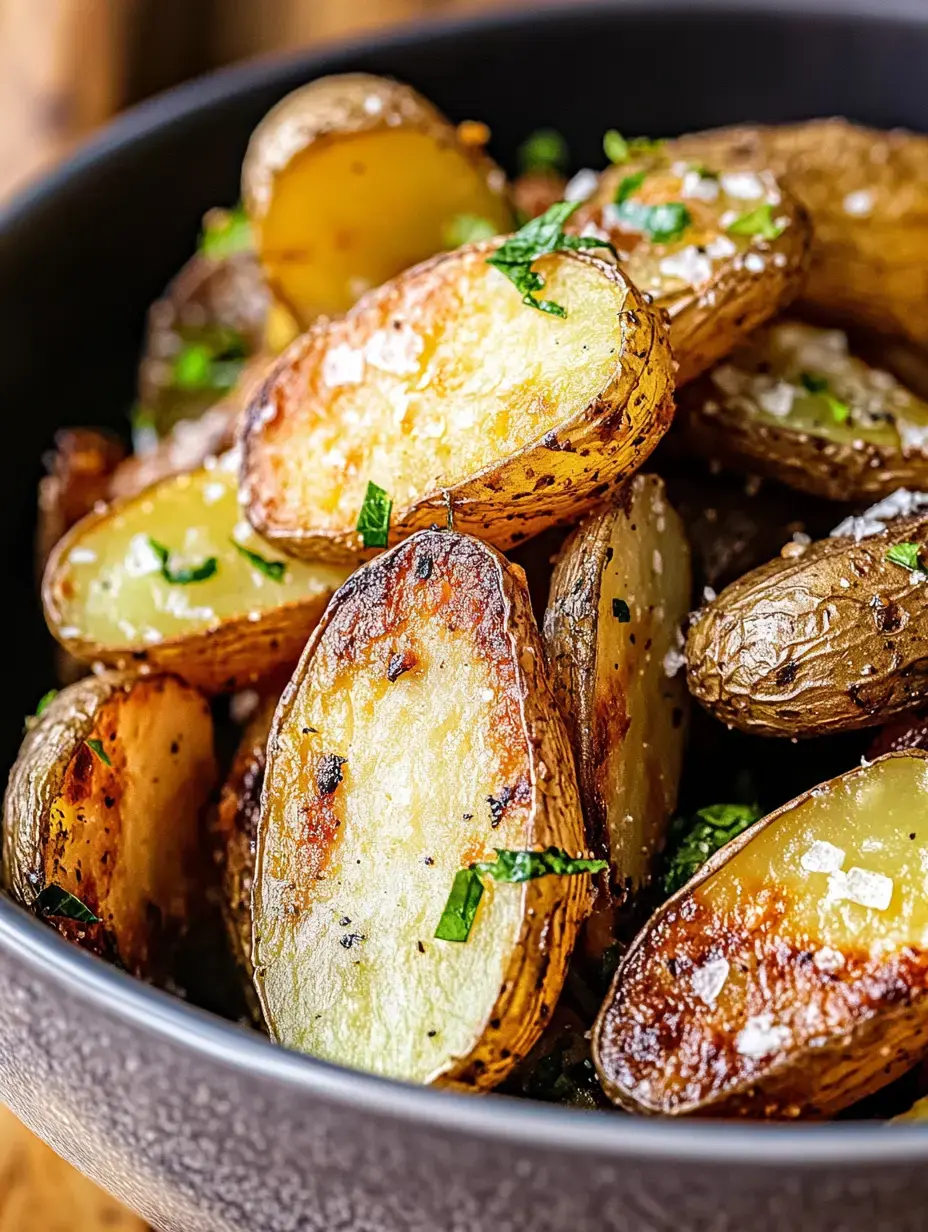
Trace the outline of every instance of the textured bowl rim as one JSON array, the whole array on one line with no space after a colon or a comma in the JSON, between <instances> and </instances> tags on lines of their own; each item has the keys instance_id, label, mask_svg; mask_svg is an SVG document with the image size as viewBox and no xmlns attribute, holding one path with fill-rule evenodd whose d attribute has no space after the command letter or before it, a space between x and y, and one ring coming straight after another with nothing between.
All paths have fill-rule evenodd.
<instances>
[{"instance_id":1,"label":"textured bowl rim","mask_svg":"<svg viewBox=\"0 0 928 1232\"><path fill-rule=\"evenodd\" d=\"M75 947L6 897L0 894L0 945L42 980L140 1030L251 1076L362 1111L444 1131L597 1157L784 1167L900 1165L928 1158L928 1133L916 1124L885 1127L881 1124L775 1125L639 1119L608 1112L579 1111L498 1096L482 1098L422 1088L347 1069L280 1048L261 1036L148 986ZM221 105L224 100L304 69L307 78L330 71L329 64L353 52L397 50L423 41L450 47L461 34L537 27L563 20L567 8L556 3L537 12L499 12L415 25L331 44L317 51L267 57L218 71L164 93L125 112L49 174L24 188L0 212L0 244L37 205L50 203L61 191L128 146L169 128L192 111ZM703 0L697 5L681 0L609 0L570 6L572 21L609 13L754 16L809 15L808 0ZM928 9L923 0L817 0L815 17L836 16L886 24L896 21L928 25Z\"/></svg>"}]
</instances>

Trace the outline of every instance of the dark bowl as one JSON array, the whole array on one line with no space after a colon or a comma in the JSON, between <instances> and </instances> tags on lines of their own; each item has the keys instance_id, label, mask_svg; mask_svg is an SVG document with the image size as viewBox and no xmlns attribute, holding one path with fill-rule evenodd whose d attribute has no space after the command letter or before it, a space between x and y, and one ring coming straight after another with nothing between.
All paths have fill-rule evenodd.
<instances>
[{"instance_id":1,"label":"dark bowl","mask_svg":"<svg viewBox=\"0 0 928 1232\"><path fill-rule=\"evenodd\" d=\"M7 900L0 903L0 1095L33 1130L160 1228L202 1232L576 1232L876 1230L921 1229L928 1200L928 1131L874 1126L775 1127L645 1121L494 1098L479 1099L403 1086L301 1057L142 985L74 949ZM0 220L0 397L12 440L0 453L4 574L11 647L0 739L12 760L23 719L51 677L50 653L34 594L30 546L40 455L59 424L121 423L131 395L145 308L192 248L203 209L236 199L239 167L249 131L279 96L313 76L352 68L391 74L412 82L454 118L479 117L491 123L496 154L509 165L520 137L544 123L563 130L579 165L598 163L603 129L659 134L742 120L773 121L839 113L870 123L928 129L928 4L915 0L733 4L632 0L439 26L219 73L136 109L10 207Z\"/></svg>"}]
</instances>

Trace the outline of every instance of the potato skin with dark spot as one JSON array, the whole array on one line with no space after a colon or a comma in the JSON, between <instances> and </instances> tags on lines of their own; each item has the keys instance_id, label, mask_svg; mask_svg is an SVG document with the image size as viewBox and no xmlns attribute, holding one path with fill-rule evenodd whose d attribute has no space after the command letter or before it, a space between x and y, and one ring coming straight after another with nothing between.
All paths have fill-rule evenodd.
<instances>
[{"instance_id":1,"label":"potato skin with dark spot","mask_svg":"<svg viewBox=\"0 0 928 1232\"><path fill-rule=\"evenodd\" d=\"M838 536L817 542L799 556L777 558L733 583L695 616L686 641L687 677L691 693L718 719L750 734L807 737L877 725L924 702L928 695L928 589L918 574L885 559L888 549L901 542L915 542L928 559L928 515L897 519L887 531L858 541Z\"/></svg>"}]
</instances>

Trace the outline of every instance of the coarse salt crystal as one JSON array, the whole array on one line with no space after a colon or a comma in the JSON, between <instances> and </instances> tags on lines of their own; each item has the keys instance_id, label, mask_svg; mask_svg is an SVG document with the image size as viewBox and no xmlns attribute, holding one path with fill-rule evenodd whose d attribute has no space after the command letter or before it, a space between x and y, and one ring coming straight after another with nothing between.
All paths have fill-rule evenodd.
<instances>
[{"instance_id":1,"label":"coarse salt crystal","mask_svg":"<svg viewBox=\"0 0 928 1232\"><path fill-rule=\"evenodd\" d=\"M776 418L785 418L791 413L796 392L795 387L785 381L779 380L769 389L760 390L757 395L758 404L767 413Z\"/></svg>"},{"instance_id":2,"label":"coarse salt crystal","mask_svg":"<svg viewBox=\"0 0 928 1232\"><path fill-rule=\"evenodd\" d=\"M322 379L328 387L333 388L356 384L362 380L364 372L364 352L343 343L329 349L325 354L322 365Z\"/></svg>"},{"instance_id":3,"label":"coarse salt crystal","mask_svg":"<svg viewBox=\"0 0 928 1232\"><path fill-rule=\"evenodd\" d=\"M831 532L832 537L852 536L856 541L881 533L887 529L887 523L898 517L910 516L924 508L928 508L928 492L914 492L901 488L872 506L859 516L852 516L839 523Z\"/></svg>"},{"instance_id":4,"label":"coarse salt crystal","mask_svg":"<svg viewBox=\"0 0 928 1232\"><path fill-rule=\"evenodd\" d=\"M689 246L676 253L662 259L659 264L660 273L668 277L676 277L691 285L696 285L708 281L712 275L712 267L711 260L695 246Z\"/></svg>"},{"instance_id":5,"label":"coarse salt crystal","mask_svg":"<svg viewBox=\"0 0 928 1232\"><path fill-rule=\"evenodd\" d=\"M563 191L563 200L571 202L578 202L586 200L596 189L598 182L598 175L593 169L583 168L574 175L568 182Z\"/></svg>"},{"instance_id":6,"label":"coarse salt crystal","mask_svg":"<svg viewBox=\"0 0 928 1232\"><path fill-rule=\"evenodd\" d=\"M96 553L91 549L80 547L75 547L69 554L68 558L69 562L73 564L94 563L97 559Z\"/></svg>"},{"instance_id":7,"label":"coarse salt crystal","mask_svg":"<svg viewBox=\"0 0 928 1232\"><path fill-rule=\"evenodd\" d=\"M672 648L666 652L662 662L665 675L672 678L685 666L686 662L685 656L681 651Z\"/></svg>"},{"instance_id":8,"label":"coarse salt crystal","mask_svg":"<svg viewBox=\"0 0 928 1232\"><path fill-rule=\"evenodd\" d=\"M753 252L748 252L744 258L744 268L753 273L761 273L765 269L766 263L764 259L760 254Z\"/></svg>"},{"instance_id":9,"label":"coarse salt crystal","mask_svg":"<svg viewBox=\"0 0 928 1232\"><path fill-rule=\"evenodd\" d=\"M842 901L849 901L865 907L883 911L888 908L892 898L894 887L893 879L877 872L854 866L846 874L840 871L832 872L829 878L828 899L833 902Z\"/></svg>"},{"instance_id":10,"label":"coarse salt crystal","mask_svg":"<svg viewBox=\"0 0 928 1232\"><path fill-rule=\"evenodd\" d=\"M839 951L825 945L813 954L813 963L816 968L825 972L833 972L842 968L845 964L844 955Z\"/></svg>"},{"instance_id":11,"label":"coarse salt crystal","mask_svg":"<svg viewBox=\"0 0 928 1232\"><path fill-rule=\"evenodd\" d=\"M203 489L203 499L205 504L212 505L216 503L224 497L229 491L228 486L224 483L218 481L214 481L205 485Z\"/></svg>"},{"instance_id":12,"label":"coarse salt crystal","mask_svg":"<svg viewBox=\"0 0 928 1232\"><path fill-rule=\"evenodd\" d=\"M735 1041L736 1050L740 1055L754 1059L759 1059L767 1056L788 1045L792 1037L790 1029L783 1025L774 1023L772 1013L762 1013L748 1019L744 1027L738 1034Z\"/></svg>"},{"instance_id":13,"label":"coarse salt crystal","mask_svg":"<svg viewBox=\"0 0 928 1232\"><path fill-rule=\"evenodd\" d=\"M737 247L733 241L727 236L720 235L715 238L705 246L706 254L714 260L724 259L733 256L737 251Z\"/></svg>"},{"instance_id":14,"label":"coarse salt crystal","mask_svg":"<svg viewBox=\"0 0 928 1232\"><path fill-rule=\"evenodd\" d=\"M808 872L830 873L841 869L843 865L846 854L844 850L826 841L816 839L803 854L800 860L801 867Z\"/></svg>"},{"instance_id":15,"label":"coarse salt crystal","mask_svg":"<svg viewBox=\"0 0 928 1232\"><path fill-rule=\"evenodd\" d=\"M845 213L852 216L865 216L872 211L874 204L874 196L872 191L867 189L859 189L848 194L844 197L843 206Z\"/></svg>"},{"instance_id":16,"label":"coarse salt crystal","mask_svg":"<svg viewBox=\"0 0 928 1232\"><path fill-rule=\"evenodd\" d=\"M410 375L416 373L419 367L419 359L424 349L424 342L421 336L404 323L397 327L379 330L372 334L365 348L365 354L369 363L381 370L396 375Z\"/></svg>"},{"instance_id":17,"label":"coarse salt crystal","mask_svg":"<svg viewBox=\"0 0 928 1232\"><path fill-rule=\"evenodd\" d=\"M382 98L377 95L372 94L366 96L363 102L363 108L366 113L372 115L377 115L382 111L384 106Z\"/></svg>"},{"instance_id":18,"label":"coarse salt crystal","mask_svg":"<svg viewBox=\"0 0 928 1232\"><path fill-rule=\"evenodd\" d=\"M697 170L691 169L684 174L681 194L684 199L694 199L712 203L717 200L720 190L718 180L712 177L704 176Z\"/></svg>"},{"instance_id":19,"label":"coarse salt crystal","mask_svg":"<svg viewBox=\"0 0 928 1232\"><path fill-rule=\"evenodd\" d=\"M712 603L717 597L717 592L709 585L704 586L702 595L704 603Z\"/></svg>"},{"instance_id":20,"label":"coarse salt crystal","mask_svg":"<svg viewBox=\"0 0 928 1232\"><path fill-rule=\"evenodd\" d=\"M728 961L724 957L708 961L703 967L694 969L691 975L691 985L695 994L707 1005L713 1005L717 999L728 978L730 966Z\"/></svg>"},{"instance_id":21,"label":"coarse salt crystal","mask_svg":"<svg viewBox=\"0 0 928 1232\"><path fill-rule=\"evenodd\" d=\"M904 452L928 452L928 424L920 425L905 420L901 418L896 418L896 426L903 448Z\"/></svg>"},{"instance_id":22,"label":"coarse salt crystal","mask_svg":"<svg viewBox=\"0 0 928 1232\"><path fill-rule=\"evenodd\" d=\"M743 200L757 200L765 195L764 185L760 178L753 172L727 172L720 176L721 187L728 196Z\"/></svg>"}]
</instances>

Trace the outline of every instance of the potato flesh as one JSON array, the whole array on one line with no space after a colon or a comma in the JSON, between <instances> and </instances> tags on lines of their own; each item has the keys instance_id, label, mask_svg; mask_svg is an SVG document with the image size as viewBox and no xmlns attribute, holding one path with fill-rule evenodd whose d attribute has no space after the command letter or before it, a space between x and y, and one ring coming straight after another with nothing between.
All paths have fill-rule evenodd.
<instances>
[{"instance_id":1,"label":"potato flesh","mask_svg":"<svg viewBox=\"0 0 928 1232\"><path fill-rule=\"evenodd\" d=\"M594 264L556 255L535 263L546 282L543 295L567 308L563 320L524 305L514 286L486 262L485 250L461 255L453 274L442 277L439 296L428 274L410 280L395 311L386 319L378 302L359 309L298 358L292 372L281 376L288 411L279 414L280 395L266 407L252 482L254 492L274 492L274 528L299 532L309 521L320 531L354 527L370 480L388 492L396 509L455 484L530 444L589 406L620 372L626 291Z\"/></svg>"},{"instance_id":2,"label":"potato flesh","mask_svg":"<svg viewBox=\"0 0 928 1232\"><path fill-rule=\"evenodd\" d=\"M488 164L472 160L451 140L439 141L440 133L398 126L353 134L338 134L316 141L296 156L275 176L266 213L255 221L256 241L270 284L306 326L319 315L344 312L366 291L446 247L445 230L456 215L472 215L487 219L500 232L509 230L512 220L504 198L488 184Z\"/></svg>"},{"instance_id":3,"label":"potato flesh","mask_svg":"<svg viewBox=\"0 0 928 1232\"><path fill-rule=\"evenodd\" d=\"M712 373L712 397L762 421L848 445L859 439L891 450L908 449L928 455L928 405L907 390L887 372L874 369L849 353L847 336L841 331L823 329L796 321L782 321L753 335L749 344L738 351ZM825 394L844 403L850 413L844 421L837 420ZM803 385L803 377L827 381L827 391L812 393Z\"/></svg>"},{"instance_id":4,"label":"potato flesh","mask_svg":"<svg viewBox=\"0 0 928 1232\"><path fill-rule=\"evenodd\" d=\"M243 518L238 504L235 454L229 454L214 467L166 480L101 520L90 521L85 532L77 534L55 577L54 592L58 607L58 634L112 648L150 645L214 627L225 619L263 611L303 600L318 599L335 591L348 574L336 566L287 560L283 581L270 578L233 546L233 541L268 560L281 560L280 553L262 541ZM217 558L217 571L206 580L185 585L169 583L162 575L160 562L148 537L171 549L170 569L200 565L211 556Z\"/></svg>"},{"instance_id":5,"label":"potato flesh","mask_svg":"<svg viewBox=\"0 0 928 1232\"><path fill-rule=\"evenodd\" d=\"M54 883L78 897L101 919L101 926L78 926L63 920L54 921L69 936L79 928L89 934L89 947L116 958L130 971L147 977L156 974L165 952L189 924L190 900L197 882L200 810L204 807L214 776L212 721L208 704L201 695L171 677L140 678L128 694L119 690L101 707L86 740L99 740L111 766L95 754L85 740L71 755L60 794L51 804L43 869L45 884Z\"/></svg>"},{"instance_id":6,"label":"potato flesh","mask_svg":"<svg viewBox=\"0 0 928 1232\"><path fill-rule=\"evenodd\" d=\"M643 1109L667 1112L744 1110L721 1102L745 1086L758 1088L744 1096L752 1112L785 1117L818 1112L825 1093L815 1086L830 1075L815 1069L824 1047L900 1004L901 988L915 999L922 993L928 971L928 900L924 888L928 865L928 757L910 754L892 756L825 784L779 814L690 892L683 891L653 923L617 978L612 1006L600 1024L599 1055L610 1075ZM828 1111L834 1111L890 1080L894 1066L912 1064L901 1045L886 1056L873 1044L862 1088L839 1091ZM804 1065L790 1094L772 1095L765 1105L763 1083L788 1064Z\"/></svg>"}]
</instances>

